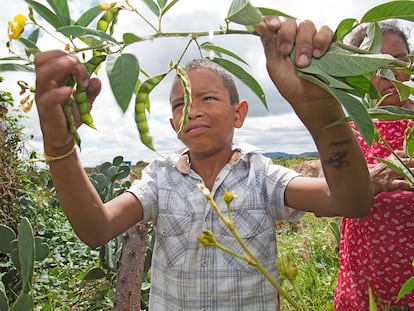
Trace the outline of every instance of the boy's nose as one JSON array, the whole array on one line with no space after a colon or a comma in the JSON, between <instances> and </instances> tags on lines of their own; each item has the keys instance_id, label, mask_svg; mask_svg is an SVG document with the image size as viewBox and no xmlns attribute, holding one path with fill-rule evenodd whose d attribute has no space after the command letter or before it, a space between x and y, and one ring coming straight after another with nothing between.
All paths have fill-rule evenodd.
<instances>
[{"instance_id":1,"label":"boy's nose","mask_svg":"<svg viewBox=\"0 0 414 311\"><path fill-rule=\"evenodd\" d=\"M193 100L191 104L189 109L189 113L188 115L189 119L193 119L198 117L202 115L202 113L200 109L200 105L196 102L198 101Z\"/></svg>"}]
</instances>

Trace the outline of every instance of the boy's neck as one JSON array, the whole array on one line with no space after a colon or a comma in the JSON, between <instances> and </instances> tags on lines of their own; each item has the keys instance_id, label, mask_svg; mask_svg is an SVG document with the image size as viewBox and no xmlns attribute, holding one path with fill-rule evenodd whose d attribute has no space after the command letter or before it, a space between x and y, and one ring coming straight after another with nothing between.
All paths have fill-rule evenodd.
<instances>
[{"instance_id":1,"label":"boy's neck","mask_svg":"<svg viewBox=\"0 0 414 311\"><path fill-rule=\"evenodd\" d=\"M191 168L202 178L206 187L210 190L212 190L215 181L218 175L222 169L230 160L234 151L230 148L229 150L218 152L213 155L206 156L202 156L194 154L189 151L189 158L191 164Z\"/></svg>"}]
</instances>

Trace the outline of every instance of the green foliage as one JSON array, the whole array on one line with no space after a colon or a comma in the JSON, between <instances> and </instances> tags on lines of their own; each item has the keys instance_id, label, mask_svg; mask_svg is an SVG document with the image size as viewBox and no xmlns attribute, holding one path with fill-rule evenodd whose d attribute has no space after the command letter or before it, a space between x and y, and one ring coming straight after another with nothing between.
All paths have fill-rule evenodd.
<instances>
[{"instance_id":1,"label":"green foliage","mask_svg":"<svg viewBox=\"0 0 414 311\"><path fill-rule=\"evenodd\" d=\"M296 265L298 270L298 274L295 281L295 286L299 292L293 290L292 284L287 280L285 276L281 275L281 285L285 288L291 291L295 299L299 299L300 295L304 304L309 310L322 311L333 305L333 294L335 289L337 272L339 267L337 239L330 229L332 218L318 218L311 214L306 214L304 218L298 223L291 223L283 222L278 224L277 229L277 237L279 257L291 256ZM281 310L295 310L283 298L281 301ZM333 222L339 226L340 220L338 219Z\"/></svg>"},{"instance_id":2,"label":"green foliage","mask_svg":"<svg viewBox=\"0 0 414 311\"><path fill-rule=\"evenodd\" d=\"M40 237L35 237L31 223L27 218L22 218L18 228L17 240L15 232L11 228L4 225L0 225L0 232L4 234L0 236L0 244L1 246L0 253L7 258L2 267L7 269L0 281L0 310L9 310L9 301L13 303L10 310L33 310L33 305L32 286L35 260L40 261L45 259L48 254L48 245L42 241ZM6 298L10 295L10 299Z\"/></svg>"},{"instance_id":3,"label":"green foliage","mask_svg":"<svg viewBox=\"0 0 414 311\"><path fill-rule=\"evenodd\" d=\"M247 63L236 54L221 47L212 45L208 42L203 42L203 38L210 35L211 31L180 33L161 31L162 20L167 13L179 0L165 1L146 0L145 3L153 14L157 17L157 24L151 23L147 17L128 2L111 3L107 11L100 11L99 7L86 8L85 11L77 21L72 20L67 0L57 1L49 1L47 6L32 0L26 0L36 14L43 18L41 25L34 14L29 14L29 18L37 28L29 35L18 40L26 47L25 56L16 56L13 62L6 58L0 65L4 70L17 70L30 68L32 62L28 57L39 50L37 43L39 32L45 29L45 23L57 32L48 32L55 40L59 40L57 34L65 36L70 50L84 56L86 51L91 51L93 55L107 55L106 70L114 96L124 113L127 109L139 83L139 75L141 68L135 56L124 51L128 45L165 37L189 37L188 44L176 62L170 60L169 68L179 73L180 62L191 43L195 43L203 58L202 50L215 51L214 61L232 73L253 91L266 108L266 99L259 83L237 63ZM373 93L367 77L372 75L379 68L391 69L396 68L412 72L411 64L379 54L378 45L381 33L377 31L370 32L368 40L362 50L343 44L344 37L362 23L373 23L392 18L414 21L414 1L391 1L375 7L366 12L360 21L354 18L347 18L340 22L335 32L335 41L326 55L319 59L313 59L311 65L305 68L297 68L303 78L311 81L323 87L341 102L357 126L367 143L371 144L376 136L366 104L367 97L375 101L379 100L378 95ZM225 20L225 25L214 31L214 35L243 34L254 34L252 26L260 21L263 14L290 15L271 8L256 8L247 0L232 0ZM136 29L122 33L122 41L112 36L117 25L118 17L127 12L136 14L137 18L145 22L155 33L145 36L135 33ZM398 88L400 94L408 95L414 93L414 89L403 83L398 83L391 73L386 75ZM147 123L137 126L142 142L150 148ZM246 26L246 30L232 29L232 24L241 24ZM29 65L24 66L18 61L27 61ZM136 123L147 119L141 118Z\"/></svg>"}]
</instances>

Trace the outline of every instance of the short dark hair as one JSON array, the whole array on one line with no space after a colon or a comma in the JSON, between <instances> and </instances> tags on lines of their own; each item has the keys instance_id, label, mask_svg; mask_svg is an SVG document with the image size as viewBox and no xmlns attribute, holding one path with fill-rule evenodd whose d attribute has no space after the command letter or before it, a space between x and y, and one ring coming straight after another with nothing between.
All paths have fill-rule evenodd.
<instances>
[{"instance_id":1,"label":"short dark hair","mask_svg":"<svg viewBox=\"0 0 414 311\"><path fill-rule=\"evenodd\" d=\"M383 34L387 33L388 34L395 34L399 36L403 41L407 49L407 52L410 53L410 49L408 41L407 35L397 24L395 20L395 22L391 21L386 21L388 22L380 22L379 25L380 29ZM350 44L356 47L360 47L364 39L367 35L367 30L368 26L364 25L366 26L361 27L356 31L353 34L350 41Z\"/></svg>"},{"instance_id":2,"label":"short dark hair","mask_svg":"<svg viewBox=\"0 0 414 311\"><path fill-rule=\"evenodd\" d=\"M183 68L186 72L197 69L206 69L211 71L217 74L223 81L225 88L229 91L231 104L239 104L239 96L237 88L232 74L216 63L206 58L201 58L199 59L194 59L188 62Z\"/></svg>"}]
</instances>

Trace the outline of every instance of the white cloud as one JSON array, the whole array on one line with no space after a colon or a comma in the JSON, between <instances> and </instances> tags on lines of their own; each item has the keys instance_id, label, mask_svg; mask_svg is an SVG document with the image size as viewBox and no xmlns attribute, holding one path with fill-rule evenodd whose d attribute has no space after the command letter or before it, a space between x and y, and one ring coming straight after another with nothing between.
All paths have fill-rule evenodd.
<instances>
[{"instance_id":1,"label":"white cloud","mask_svg":"<svg viewBox=\"0 0 414 311\"><path fill-rule=\"evenodd\" d=\"M248 99L250 106L249 116L243 128L236 131L236 140L257 145L267 151L277 151L293 153L316 150L312 140L304 127L293 113L290 107L277 92L267 76L260 40L256 36L216 36L212 41L235 52L247 60L251 65L249 70L261 84L267 96L269 112L264 109L260 102L250 90L240 85L241 97ZM123 114L115 103L103 71L101 77L104 87L94 106L93 115L97 131L92 130L84 126L80 130L82 141L81 157L84 164L89 167L110 160L117 155L123 155L125 159L134 162L141 160L149 161L156 155L140 143L138 134L134 121L132 108ZM325 23L334 29L341 19L351 17L360 18L368 9L386 1L370 0L353 2L348 0L315 0L311 1L295 0L290 1L250 0L255 5L277 9L301 19L312 19L318 27ZM163 31L201 31L217 29L222 25L231 1L215 0L204 1L180 0L164 18ZM168 80L160 84L151 96L152 110L149 120L150 130L154 138L154 145L160 152L173 150L182 145L176 140L168 120L170 112L168 98L170 85ZM167 39L163 38L152 42L145 42L134 45L127 51L137 55L141 66L151 75L167 71L169 59L177 59L187 43L185 39ZM0 21L4 28L16 13L26 14L28 5L22 0L13 0L0 10ZM144 31L151 33L151 29L142 22L138 22L134 13L122 15L119 21L120 31L133 31L140 35ZM29 119L24 121L26 132L34 137L30 144L40 152L42 148L41 137L36 110L29 113ZM25 79L34 84L33 75L6 72L1 74L7 79L5 83L0 84L1 88L12 92L18 100L18 89L14 81L18 79ZM87 8L98 1L78 1L70 0L71 15L76 18ZM0 35L0 57L9 56L5 44L7 35L4 30ZM147 17L151 13L141 1L132 1L132 5L139 5ZM41 49L55 48L53 40L46 40L41 43ZM188 58L197 56L196 46L192 46ZM119 39L121 32L114 34Z\"/></svg>"}]
</instances>

